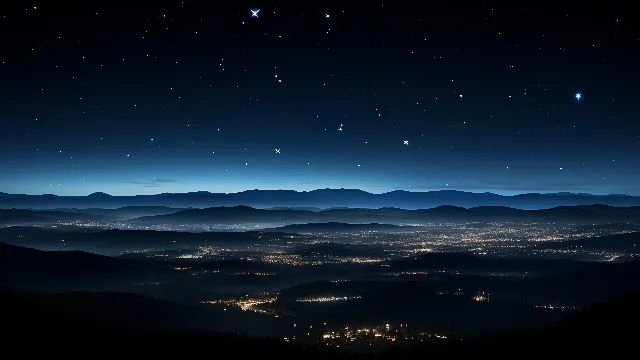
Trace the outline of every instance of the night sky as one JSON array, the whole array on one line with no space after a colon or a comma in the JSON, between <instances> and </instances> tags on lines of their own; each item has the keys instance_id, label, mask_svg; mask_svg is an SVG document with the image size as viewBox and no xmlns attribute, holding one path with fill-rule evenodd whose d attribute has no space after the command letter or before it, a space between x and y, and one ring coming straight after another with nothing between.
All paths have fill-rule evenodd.
<instances>
[{"instance_id":1,"label":"night sky","mask_svg":"<svg viewBox=\"0 0 640 360\"><path fill-rule=\"evenodd\" d=\"M375 193L397 190L422 191L448 189L505 194L560 191L640 195L640 113L638 106L640 59L640 20L630 8L548 7L511 8L474 1L421 2L333 2L153 1L137 6L135 1L77 2L82 8L61 7L53 2L19 1L0 11L0 120L0 191L9 193L83 195L99 191L119 195L196 191L235 192L250 189L281 189L356 188ZM261 9L254 18L251 9Z\"/></svg>"}]
</instances>

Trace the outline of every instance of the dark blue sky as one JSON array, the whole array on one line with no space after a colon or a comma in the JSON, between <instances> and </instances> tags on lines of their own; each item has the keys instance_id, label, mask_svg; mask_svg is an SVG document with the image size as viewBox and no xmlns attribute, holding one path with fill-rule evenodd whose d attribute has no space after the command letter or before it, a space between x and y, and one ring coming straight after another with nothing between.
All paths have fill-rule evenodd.
<instances>
[{"instance_id":1,"label":"dark blue sky","mask_svg":"<svg viewBox=\"0 0 640 360\"><path fill-rule=\"evenodd\" d=\"M98 191L119 195L196 191L233 192L256 188L306 190L331 187L357 188L368 191L460 189L504 194L565 191L640 195L640 113L637 108L640 62L640 19L631 16L631 9L578 7L510 8L476 2L449 2L445 5L380 2L369 6L299 2L231 2L230 6L204 1L159 1L137 6L134 2L96 2L75 9L44 2L25 4L0 12L0 30L3 50L0 56L1 125L0 138L0 191L11 193L83 195ZM259 18L251 18L250 8L260 8Z\"/></svg>"}]
</instances>

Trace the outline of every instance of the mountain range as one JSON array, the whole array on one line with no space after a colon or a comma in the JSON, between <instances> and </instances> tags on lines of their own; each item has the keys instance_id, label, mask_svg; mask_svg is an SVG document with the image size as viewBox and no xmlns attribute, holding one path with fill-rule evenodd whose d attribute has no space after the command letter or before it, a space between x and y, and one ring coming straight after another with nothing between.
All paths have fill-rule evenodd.
<instances>
[{"instance_id":1,"label":"mountain range","mask_svg":"<svg viewBox=\"0 0 640 360\"><path fill-rule=\"evenodd\" d=\"M635 223L640 222L640 206L630 207L614 207L602 205L583 205L579 206L560 206L549 209L533 210L523 210L514 208L490 206L467 208L452 206L440 206L428 209L408 210L393 208L367 209L347 209L316 211L294 210L264 210L245 206L221 207L182 210L172 214L141 217L129 221L141 225L185 225L256 224L278 223L285 225L307 223L370 223L385 224L396 224L442 222L472 222L477 221L500 222L504 221L515 222L530 222L587 224L624 222ZM315 225L314 228L329 230L332 224Z\"/></svg>"},{"instance_id":2,"label":"mountain range","mask_svg":"<svg viewBox=\"0 0 640 360\"><path fill-rule=\"evenodd\" d=\"M85 209L32 210L28 209L0 209L0 225L29 225L70 223L75 221L86 222L115 221L124 222L138 226L165 225L205 225L209 226L251 224L267 227L280 227L295 224L314 223L302 229L276 228L269 231L333 232L340 231L362 231L369 230L393 232L398 231L417 231L416 227L392 228L388 224L401 225L437 222L465 223L472 222L528 222L570 224L592 224L630 223L640 224L640 206L618 207L599 205L560 206L548 209L528 210L499 206L483 206L468 208L453 206L440 206L432 208L412 210L393 208L368 209L364 208L331 209L315 211L286 209L276 210L268 210L239 205L231 207L190 208L184 209L160 207L151 207L147 210L137 207L135 211L115 209ZM361 226L351 226L347 224L358 224Z\"/></svg>"},{"instance_id":3,"label":"mountain range","mask_svg":"<svg viewBox=\"0 0 640 360\"><path fill-rule=\"evenodd\" d=\"M275 190L259 190L255 189L234 193L213 193L205 191L182 193L165 193L153 195L116 196L100 192L94 193L87 196L59 196L51 194L35 195L0 193L0 208L44 209L65 208L96 208L111 209L132 206L163 206L175 208L227 206L244 205L259 208L295 208L300 209L346 207L372 208L393 207L408 209L429 208L444 205L464 207L491 206L505 206L522 209L539 209L560 206L591 205L598 204L614 206L640 206L640 197L619 194L597 195L582 193L530 193L508 196L488 192L479 193L451 190L416 192L398 190L380 194L376 194L357 189L320 189L311 191Z\"/></svg>"}]
</instances>

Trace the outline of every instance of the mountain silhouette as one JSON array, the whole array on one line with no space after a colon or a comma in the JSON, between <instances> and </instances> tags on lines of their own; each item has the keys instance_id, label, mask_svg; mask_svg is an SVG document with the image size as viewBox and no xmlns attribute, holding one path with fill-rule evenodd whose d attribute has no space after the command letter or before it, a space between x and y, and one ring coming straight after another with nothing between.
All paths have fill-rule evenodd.
<instances>
[{"instance_id":1,"label":"mountain silhouette","mask_svg":"<svg viewBox=\"0 0 640 360\"><path fill-rule=\"evenodd\" d=\"M352 224L336 222L329 222L325 223L318 223L296 224L288 225L281 227L269 228L261 230L267 232L303 233L307 232L312 233L324 233L347 232L378 231L376 232L409 232L423 230L425 229L423 227L413 226L403 226L387 224L369 223L371 224Z\"/></svg>"},{"instance_id":2,"label":"mountain silhouette","mask_svg":"<svg viewBox=\"0 0 640 360\"><path fill-rule=\"evenodd\" d=\"M196 207L201 208L242 205L260 208L312 208L352 207L369 208L392 207L410 209L432 208L442 205L448 205L468 208L482 206L503 206L522 209L538 209L562 206L592 205L599 204L613 206L640 206L640 197L616 194L610 195L596 195L581 193L531 193L508 196L488 192L479 193L451 190L416 192L397 190L379 194L375 194L356 189L320 189L309 191L277 190L250 190L234 193L214 193L203 191L184 193L165 193L154 195L114 196L101 192L97 192L87 196L59 196L51 194L33 195L0 193L0 208L38 208L42 209L63 208L116 208L128 206L164 206L176 208Z\"/></svg>"},{"instance_id":3,"label":"mountain silhouette","mask_svg":"<svg viewBox=\"0 0 640 360\"><path fill-rule=\"evenodd\" d=\"M497 206L468 208L445 205L427 209L407 210L394 208L364 209L360 208L316 211L298 210L266 210L243 206L182 210L172 214L144 217L133 219L134 223L149 225L176 224L227 224L250 223L284 223L283 225L306 223L336 222L359 223L383 223L394 224L412 222L434 222L451 221L456 222L493 221L521 221L595 224L617 222L640 222L640 207L627 207L615 208L600 205L586 206L562 206L549 209L533 210L524 210Z\"/></svg>"}]
</instances>

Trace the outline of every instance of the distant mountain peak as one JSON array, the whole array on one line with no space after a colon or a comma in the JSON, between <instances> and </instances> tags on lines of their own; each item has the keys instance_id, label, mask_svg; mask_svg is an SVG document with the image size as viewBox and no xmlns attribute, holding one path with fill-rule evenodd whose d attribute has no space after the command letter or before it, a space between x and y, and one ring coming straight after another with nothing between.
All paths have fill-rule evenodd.
<instances>
[{"instance_id":1,"label":"distant mountain peak","mask_svg":"<svg viewBox=\"0 0 640 360\"><path fill-rule=\"evenodd\" d=\"M90 197L94 198L101 197L111 197L111 195L103 192L95 192L87 196Z\"/></svg>"}]
</instances>

